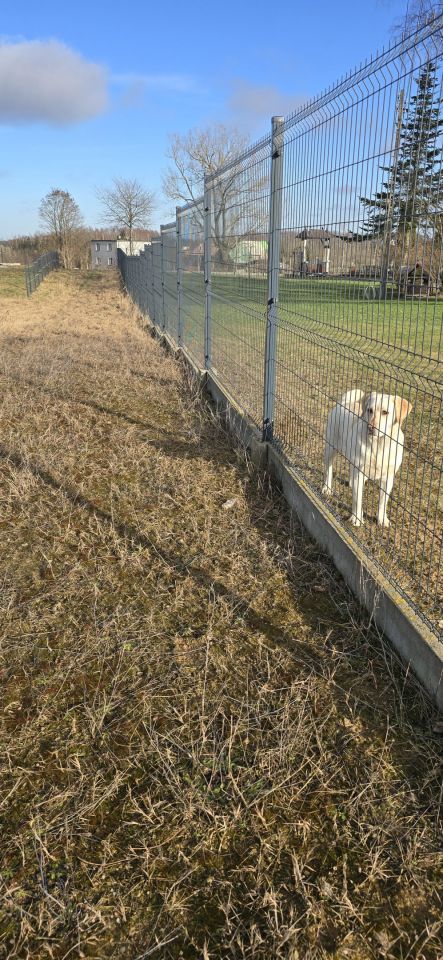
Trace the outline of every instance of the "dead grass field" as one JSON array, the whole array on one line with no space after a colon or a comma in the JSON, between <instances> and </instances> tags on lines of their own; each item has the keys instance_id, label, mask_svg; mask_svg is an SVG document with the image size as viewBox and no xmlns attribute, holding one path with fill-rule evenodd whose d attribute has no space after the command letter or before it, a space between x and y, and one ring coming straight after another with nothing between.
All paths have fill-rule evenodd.
<instances>
[{"instance_id":1,"label":"dead grass field","mask_svg":"<svg viewBox=\"0 0 443 960\"><path fill-rule=\"evenodd\" d=\"M333 570L291 517L279 495L257 476L200 399L189 392L180 369L140 327L115 275L52 273L30 300L0 299L1 379L0 489L1 575L0 677L1 689L0 853L1 863L0 956L11 958L157 958L332 960L385 958L438 960L443 955L440 737L432 730L436 717L413 679L407 676Z\"/></svg>"}]
</instances>

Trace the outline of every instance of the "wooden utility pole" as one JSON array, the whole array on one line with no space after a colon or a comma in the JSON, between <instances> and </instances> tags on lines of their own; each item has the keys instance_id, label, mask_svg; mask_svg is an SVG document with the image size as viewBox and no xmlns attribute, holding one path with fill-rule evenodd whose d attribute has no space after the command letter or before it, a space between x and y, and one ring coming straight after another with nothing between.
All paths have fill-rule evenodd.
<instances>
[{"instance_id":1,"label":"wooden utility pole","mask_svg":"<svg viewBox=\"0 0 443 960\"><path fill-rule=\"evenodd\" d=\"M397 171L398 156L400 143L404 104L404 89L398 93L396 108L396 128L394 148L392 158L391 174L386 201L386 216L384 246L382 254L381 279L380 290L380 299L385 299L386 295L388 274L390 258L390 246L393 221L395 184Z\"/></svg>"}]
</instances>

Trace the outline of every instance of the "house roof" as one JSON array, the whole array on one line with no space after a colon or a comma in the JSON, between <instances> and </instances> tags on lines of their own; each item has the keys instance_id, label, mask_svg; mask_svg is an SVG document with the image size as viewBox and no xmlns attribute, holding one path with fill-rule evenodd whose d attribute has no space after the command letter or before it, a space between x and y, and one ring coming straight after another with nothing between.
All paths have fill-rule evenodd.
<instances>
[{"instance_id":1,"label":"house roof","mask_svg":"<svg viewBox=\"0 0 443 960\"><path fill-rule=\"evenodd\" d=\"M345 232L336 232L330 231L325 228L315 228L311 229L305 228L303 230L295 234L297 239L308 240L312 240L319 239L323 240L328 239L336 239L350 241L354 239L354 235L351 231Z\"/></svg>"},{"instance_id":2,"label":"house roof","mask_svg":"<svg viewBox=\"0 0 443 960\"><path fill-rule=\"evenodd\" d=\"M319 229L308 229L304 228L303 230L296 234L296 238L304 240L309 239L330 239L336 235L331 233L323 228Z\"/></svg>"},{"instance_id":3,"label":"house roof","mask_svg":"<svg viewBox=\"0 0 443 960\"><path fill-rule=\"evenodd\" d=\"M433 268L432 270L430 263L425 260L416 262L410 269L406 268L406 272L408 277L414 277L418 276L431 278L435 280L438 274Z\"/></svg>"}]
</instances>

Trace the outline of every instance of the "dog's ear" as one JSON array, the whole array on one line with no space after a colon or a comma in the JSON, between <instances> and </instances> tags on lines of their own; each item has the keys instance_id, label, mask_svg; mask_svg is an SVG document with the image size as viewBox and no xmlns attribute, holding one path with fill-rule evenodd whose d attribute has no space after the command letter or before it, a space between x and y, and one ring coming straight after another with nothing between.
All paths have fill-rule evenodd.
<instances>
[{"instance_id":1,"label":"dog's ear","mask_svg":"<svg viewBox=\"0 0 443 960\"><path fill-rule=\"evenodd\" d=\"M362 390L361 395L359 401L359 410L358 412L360 417L363 417L365 413L369 399L371 393L365 393L364 394Z\"/></svg>"},{"instance_id":2,"label":"dog's ear","mask_svg":"<svg viewBox=\"0 0 443 960\"><path fill-rule=\"evenodd\" d=\"M365 408L365 404L367 397L361 389L352 389L343 397L341 402L344 407L348 409L357 416L362 416Z\"/></svg>"},{"instance_id":3,"label":"dog's ear","mask_svg":"<svg viewBox=\"0 0 443 960\"><path fill-rule=\"evenodd\" d=\"M396 416L396 420L401 426L404 420L411 410L413 406L407 400L398 396L394 396L394 400Z\"/></svg>"}]
</instances>

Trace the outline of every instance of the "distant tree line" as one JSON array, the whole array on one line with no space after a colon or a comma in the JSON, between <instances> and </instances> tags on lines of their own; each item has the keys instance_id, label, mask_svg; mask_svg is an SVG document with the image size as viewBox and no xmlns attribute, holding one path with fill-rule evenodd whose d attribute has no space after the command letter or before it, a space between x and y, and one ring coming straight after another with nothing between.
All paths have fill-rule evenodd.
<instances>
[{"instance_id":1,"label":"distant tree line","mask_svg":"<svg viewBox=\"0 0 443 960\"><path fill-rule=\"evenodd\" d=\"M66 269L78 268L85 269L90 265L90 240L98 238L109 240L118 237L129 240L131 245L134 240L148 240L159 235L158 231L150 229L152 214L155 204L154 194L144 189L138 181L117 178L111 188L96 192L101 201L104 226L90 227L85 226L79 206L73 197L66 189L54 188L45 195L40 204L39 217L42 230L32 235L22 235L0 241L0 264L13 262L30 263L42 254L50 250L58 250L61 264Z\"/></svg>"}]
</instances>

